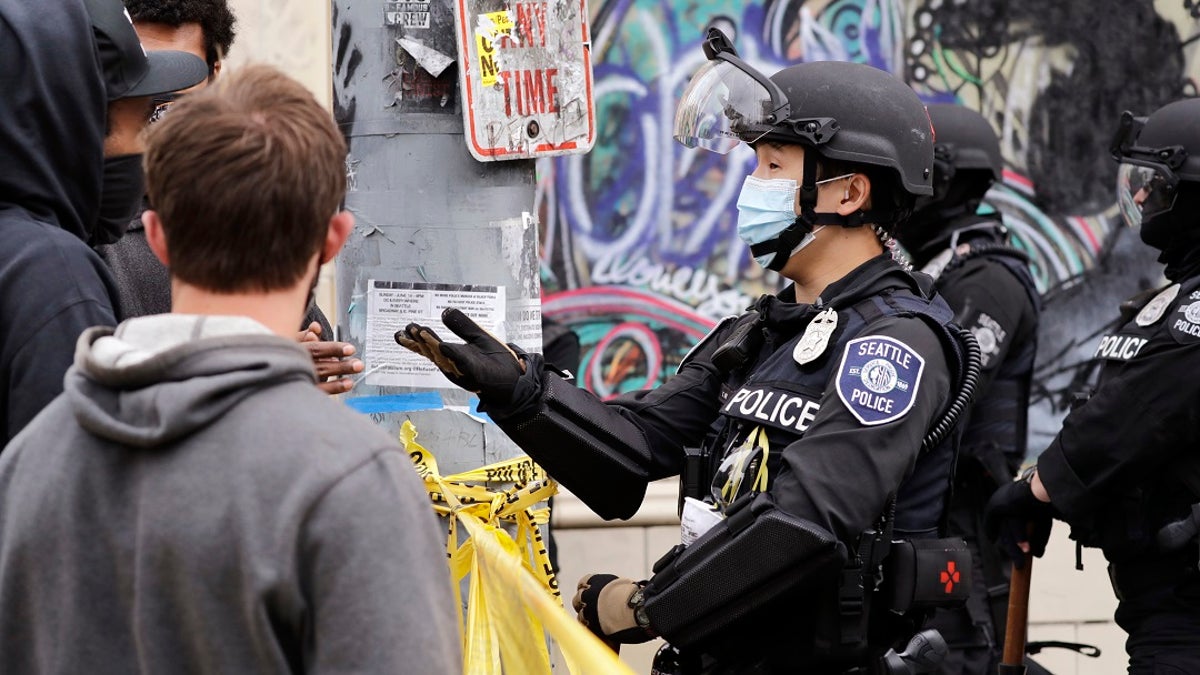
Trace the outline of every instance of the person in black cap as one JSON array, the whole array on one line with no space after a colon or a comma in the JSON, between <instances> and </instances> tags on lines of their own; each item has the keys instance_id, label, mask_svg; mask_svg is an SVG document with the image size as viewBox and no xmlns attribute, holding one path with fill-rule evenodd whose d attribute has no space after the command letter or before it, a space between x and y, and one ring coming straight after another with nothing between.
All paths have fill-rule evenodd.
<instances>
[{"instance_id":1,"label":"person in black cap","mask_svg":"<svg viewBox=\"0 0 1200 675\"><path fill-rule=\"evenodd\" d=\"M221 72L223 55L228 51L234 38L234 16L223 0L205 2L164 0L129 0L126 6L139 37L149 53L162 49L186 51L206 60L209 76L190 90L155 97L152 123L163 116L177 97L206 86ZM128 229L117 241L99 247L98 251L113 272L120 296L120 319L170 312L171 299L169 272L150 251L140 217L145 207L143 182L138 174L135 188L139 205L135 217L128 221Z\"/></svg>"},{"instance_id":2,"label":"person in black cap","mask_svg":"<svg viewBox=\"0 0 1200 675\"><path fill-rule=\"evenodd\" d=\"M119 186L130 167L118 157L135 138L140 114L149 114L150 96L192 86L208 73L203 61L187 53L145 53L119 0L65 0L49 3L31 3L26 0L0 0L0 92L0 227L6 242L0 250L0 440L6 445L62 388L63 375L72 361L76 339L89 326L115 324L116 289L110 273L92 247L112 237L112 223L126 223L138 204Z\"/></svg>"},{"instance_id":3,"label":"person in black cap","mask_svg":"<svg viewBox=\"0 0 1200 675\"><path fill-rule=\"evenodd\" d=\"M225 0L127 0L126 8L143 46L152 54L157 50L176 50L190 53L205 60L208 71L207 78L187 90L154 96L151 123L161 119L180 96L200 90L216 80L223 68L223 60L234 40L236 20ZM121 222L113 223L113 233L123 232L116 241L96 248L113 273L119 296L118 320L171 312L171 287L169 271L150 250L141 216L148 205L142 194L141 157L139 153L121 159L125 170L113 184L118 188L119 200L135 199L139 206L125 228ZM321 390L331 394L344 393L353 387L352 375L363 370L363 361L353 357L356 348L346 343L333 341L334 330L314 299L309 306L298 336L313 358Z\"/></svg>"}]
</instances>

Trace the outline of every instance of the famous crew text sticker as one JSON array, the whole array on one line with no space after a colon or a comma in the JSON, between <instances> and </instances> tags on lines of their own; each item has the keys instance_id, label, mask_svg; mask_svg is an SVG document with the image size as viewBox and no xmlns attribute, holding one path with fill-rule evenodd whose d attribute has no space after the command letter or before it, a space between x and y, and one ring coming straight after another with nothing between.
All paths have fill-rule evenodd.
<instances>
[{"instance_id":1,"label":"famous crew text sticker","mask_svg":"<svg viewBox=\"0 0 1200 675\"><path fill-rule=\"evenodd\" d=\"M847 344L837 376L836 386L840 399L863 425L879 425L901 418L909 411L914 402L925 362L923 358L903 342L890 337L876 335L854 339Z\"/></svg>"}]
</instances>

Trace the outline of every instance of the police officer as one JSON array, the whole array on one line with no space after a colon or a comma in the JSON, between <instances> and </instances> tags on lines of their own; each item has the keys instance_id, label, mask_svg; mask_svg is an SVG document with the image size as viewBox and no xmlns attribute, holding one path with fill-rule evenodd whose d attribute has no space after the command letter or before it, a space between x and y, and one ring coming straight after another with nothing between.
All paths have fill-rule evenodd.
<instances>
[{"instance_id":1,"label":"police officer","mask_svg":"<svg viewBox=\"0 0 1200 675\"><path fill-rule=\"evenodd\" d=\"M977 213L987 190L1001 177L1003 162L996 133L984 117L967 107L954 104L934 104L927 107L937 136L934 148L933 196L917 198L917 209L896 235L919 269L935 278L936 288L955 312L955 322L973 332L981 348L982 371L960 449L950 515L950 532L962 535L970 546L974 563L972 592L965 607L938 610L932 623L949 643L951 651L939 672L993 675L1000 660L1007 606L1008 562L995 544L984 535L982 512L990 494L1015 477L1026 454L1027 409L1035 355L1040 299L1025 255L1009 245L1008 234L997 212Z\"/></svg>"},{"instance_id":2,"label":"police officer","mask_svg":"<svg viewBox=\"0 0 1200 675\"><path fill-rule=\"evenodd\" d=\"M1129 673L1200 673L1200 575L1196 534L1200 519L1200 442L1200 254L1200 98L1168 103L1145 119L1124 113L1111 152L1119 162L1118 199L1122 214L1146 244L1160 251L1167 285L1129 310L1118 330L1102 339L1095 354L1103 362L1096 390L1088 400L1068 414L1058 435L1039 457L1035 472L996 491L986 510L988 528L1000 536L1016 561L1026 551L1042 555L1054 516L1069 522L1073 538L1083 545L1101 548L1110 564L1110 576L1119 602L1114 619L1128 634Z\"/></svg>"},{"instance_id":3,"label":"police officer","mask_svg":"<svg viewBox=\"0 0 1200 675\"><path fill-rule=\"evenodd\" d=\"M408 324L396 341L434 361L452 382L479 393L481 409L553 476L603 518L629 518L637 511L649 482L677 474L684 478L684 542L659 559L651 579L638 581L598 573L582 579L573 602L582 622L609 644L646 642L659 635L685 652L695 673L837 673L901 661L889 648L915 631L912 625L886 626L892 612L868 613L878 564L890 540L937 537L949 480L954 419L968 404L979 355L970 336L949 326L953 314L925 276L914 276L892 257L890 232L910 213L915 195L930 195L933 137L924 107L911 89L882 70L843 62L803 63L766 77L738 58L726 37L713 28L704 44L709 61L695 74L682 97L676 117L676 138L686 145L725 153L743 141L755 149L758 167L746 178L738 200L738 232L756 260L792 282L782 293L760 297L744 315L725 319L686 356L675 375L656 388L603 401L546 369L542 357L504 346L455 308L444 312L441 321L467 344L443 343L430 327Z\"/></svg>"}]
</instances>

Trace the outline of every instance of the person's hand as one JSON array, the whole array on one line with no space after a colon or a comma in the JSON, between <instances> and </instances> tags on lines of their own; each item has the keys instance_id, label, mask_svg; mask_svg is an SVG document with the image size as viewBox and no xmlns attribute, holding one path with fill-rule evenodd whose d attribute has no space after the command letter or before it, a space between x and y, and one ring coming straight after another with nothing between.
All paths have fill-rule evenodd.
<instances>
[{"instance_id":1,"label":"person's hand","mask_svg":"<svg viewBox=\"0 0 1200 675\"><path fill-rule=\"evenodd\" d=\"M446 308L441 315L443 324L467 343L462 345L446 343L431 328L411 322L402 330L395 333L394 338L398 344L426 358L435 364L452 383L476 393L483 399L506 401L512 398L515 385L524 371L524 363L510 347L505 345L456 308Z\"/></svg>"},{"instance_id":2,"label":"person's hand","mask_svg":"<svg viewBox=\"0 0 1200 675\"><path fill-rule=\"evenodd\" d=\"M1055 510L1051 503L1039 500L1033 492L1030 475L1000 487L989 500L984 510L984 523L987 536L1000 544L1002 549L1018 569L1024 568L1025 553L1032 553L1036 558L1043 555L1051 531Z\"/></svg>"},{"instance_id":3,"label":"person's hand","mask_svg":"<svg viewBox=\"0 0 1200 675\"><path fill-rule=\"evenodd\" d=\"M342 342L319 340L322 330L319 323L313 321L306 329L298 334L297 339L308 351L314 363L319 389L330 395L345 393L353 388L355 381L348 376L361 372L363 368L363 361L352 357L356 351L353 345Z\"/></svg>"},{"instance_id":4,"label":"person's hand","mask_svg":"<svg viewBox=\"0 0 1200 675\"><path fill-rule=\"evenodd\" d=\"M579 582L572 603L580 622L615 651L620 644L631 644L647 642L655 637L647 627L639 624L635 611L641 608L641 585L629 579L608 574L596 574L583 577Z\"/></svg>"}]
</instances>

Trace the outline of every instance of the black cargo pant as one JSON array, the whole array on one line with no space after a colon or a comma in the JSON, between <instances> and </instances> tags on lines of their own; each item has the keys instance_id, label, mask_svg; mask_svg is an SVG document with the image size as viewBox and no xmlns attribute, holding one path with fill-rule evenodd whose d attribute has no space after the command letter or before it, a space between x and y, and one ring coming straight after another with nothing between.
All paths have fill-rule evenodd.
<instances>
[{"instance_id":1,"label":"black cargo pant","mask_svg":"<svg viewBox=\"0 0 1200 675\"><path fill-rule=\"evenodd\" d=\"M1126 648L1129 658L1128 672L1132 675L1190 675L1200 673L1200 573L1196 566L1196 548L1189 546L1189 551L1152 560L1110 565L1110 573L1120 601L1115 616L1117 624L1128 633Z\"/></svg>"}]
</instances>

